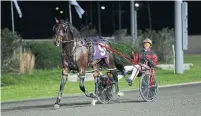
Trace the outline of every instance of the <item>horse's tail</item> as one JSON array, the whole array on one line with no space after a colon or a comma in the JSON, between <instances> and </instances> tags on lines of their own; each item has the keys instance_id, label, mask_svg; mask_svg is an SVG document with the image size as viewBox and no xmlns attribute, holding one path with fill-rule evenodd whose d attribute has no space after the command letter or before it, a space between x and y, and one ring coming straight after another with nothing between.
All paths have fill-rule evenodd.
<instances>
[{"instance_id":1,"label":"horse's tail","mask_svg":"<svg viewBox=\"0 0 201 116\"><path fill-rule=\"evenodd\" d=\"M124 65L122 64L124 64L121 60L120 58L117 54L113 53L114 62L115 66L120 72L124 72ZM109 43L112 48L114 48L114 46L110 43Z\"/></svg>"}]
</instances>

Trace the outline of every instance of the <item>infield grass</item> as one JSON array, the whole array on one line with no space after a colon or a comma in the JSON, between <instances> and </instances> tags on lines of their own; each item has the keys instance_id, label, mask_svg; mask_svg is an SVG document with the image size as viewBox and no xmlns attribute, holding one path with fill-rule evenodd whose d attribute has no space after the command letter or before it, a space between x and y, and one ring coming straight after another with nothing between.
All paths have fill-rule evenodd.
<instances>
[{"instance_id":1,"label":"infield grass","mask_svg":"<svg viewBox=\"0 0 201 116\"><path fill-rule=\"evenodd\" d=\"M12 74L3 74L1 80L5 85L6 86L1 87L1 102L10 101L23 100L32 99L45 98L54 97L56 98L58 91L60 82L60 78L61 70L59 69L53 69L51 70L36 70L31 74L16 75ZM175 75L173 71L166 71L159 69L158 68L156 74L159 85L175 84L189 82L201 81L201 55L185 55L184 59L185 63L193 63L193 68L192 66L190 70L185 70L185 74L176 74ZM76 94L83 95L79 88L79 83L77 82L67 82L63 93L63 96L74 95ZM133 88L138 88L139 82L139 78L135 79L134 86L130 87L126 82L124 78L122 78L119 83L120 90L132 89ZM94 83L93 81L89 81L84 83L86 88L89 92L93 92L94 88Z\"/></svg>"}]
</instances>

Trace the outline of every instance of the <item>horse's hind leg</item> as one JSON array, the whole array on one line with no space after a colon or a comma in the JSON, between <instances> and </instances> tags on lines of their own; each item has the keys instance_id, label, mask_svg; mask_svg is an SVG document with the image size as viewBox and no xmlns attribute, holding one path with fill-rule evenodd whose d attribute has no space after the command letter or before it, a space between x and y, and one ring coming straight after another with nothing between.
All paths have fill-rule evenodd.
<instances>
[{"instance_id":1,"label":"horse's hind leg","mask_svg":"<svg viewBox=\"0 0 201 116\"><path fill-rule=\"evenodd\" d=\"M94 94L96 94L97 88L97 79L100 75L100 72L98 70L98 64L96 63L97 64L93 64L93 70L94 70L93 74L95 86L94 90ZM93 101L92 99L91 105L95 106L97 101L99 101L97 99L93 98Z\"/></svg>"},{"instance_id":2,"label":"horse's hind leg","mask_svg":"<svg viewBox=\"0 0 201 116\"><path fill-rule=\"evenodd\" d=\"M88 97L94 98L96 96L92 93L90 93L86 91L84 84L85 78L87 76L80 76L82 75L79 76L80 82L79 86L81 91Z\"/></svg>"},{"instance_id":3,"label":"horse's hind leg","mask_svg":"<svg viewBox=\"0 0 201 116\"><path fill-rule=\"evenodd\" d=\"M85 76L86 78L85 73L81 73L80 71L80 74L78 76L80 81L79 85L80 89L87 97L91 97L91 98L95 97L93 93L88 93L85 88L84 84L85 78Z\"/></svg>"},{"instance_id":4,"label":"horse's hind leg","mask_svg":"<svg viewBox=\"0 0 201 116\"><path fill-rule=\"evenodd\" d=\"M59 104L61 100L62 95L64 87L65 87L65 84L68 78L68 73L69 71L67 67L63 69L62 74L61 83L60 81L60 86L58 94L56 101L54 105L54 109L58 109L59 108Z\"/></svg>"},{"instance_id":5,"label":"horse's hind leg","mask_svg":"<svg viewBox=\"0 0 201 116\"><path fill-rule=\"evenodd\" d=\"M111 70L112 76L115 83L115 93L119 96L124 96L124 93L122 92L120 92L118 84L118 74L115 68L116 68L115 65L114 58L113 54L109 52L109 57L105 58L105 62L107 63L109 71L110 70Z\"/></svg>"},{"instance_id":6,"label":"horse's hind leg","mask_svg":"<svg viewBox=\"0 0 201 116\"><path fill-rule=\"evenodd\" d=\"M122 96L122 94L119 90L118 81L118 75L117 71L113 70L115 71L111 71L113 79L114 82L115 80L115 92L118 96Z\"/></svg>"}]
</instances>

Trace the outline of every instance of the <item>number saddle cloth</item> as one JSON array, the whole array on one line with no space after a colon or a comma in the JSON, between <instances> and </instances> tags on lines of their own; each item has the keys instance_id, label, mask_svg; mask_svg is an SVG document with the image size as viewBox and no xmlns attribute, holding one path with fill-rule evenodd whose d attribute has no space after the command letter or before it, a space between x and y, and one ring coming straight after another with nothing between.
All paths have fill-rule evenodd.
<instances>
[{"instance_id":1,"label":"number saddle cloth","mask_svg":"<svg viewBox=\"0 0 201 116\"><path fill-rule=\"evenodd\" d=\"M106 44L106 43L104 39L100 37L96 36L98 37L88 37L87 40L88 45L89 49L89 55L90 53L89 59L89 63L95 60L97 60L107 57L107 54L106 49L96 44L96 42L103 44L107 45Z\"/></svg>"}]
</instances>

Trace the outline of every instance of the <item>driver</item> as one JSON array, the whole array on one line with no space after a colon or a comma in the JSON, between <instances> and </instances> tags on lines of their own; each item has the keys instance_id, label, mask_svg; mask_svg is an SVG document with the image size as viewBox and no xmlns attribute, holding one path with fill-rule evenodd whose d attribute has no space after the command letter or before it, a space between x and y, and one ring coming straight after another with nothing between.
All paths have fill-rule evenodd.
<instances>
[{"instance_id":1,"label":"driver","mask_svg":"<svg viewBox=\"0 0 201 116\"><path fill-rule=\"evenodd\" d=\"M145 49L143 49L132 58L133 60L133 64L136 64L133 66L134 65L130 66L126 66L124 67L126 74L128 71L132 71L132 73L130 77L125 79L127 80L125 81L127 81L129 86L132 86L133 79L135 79L139 72L139 70L142 70L146 68L150 68L155 69L155 68L158 63L157 59L157 55L151 50L152 41L148 38L146 38L143 42L144 47L143 48ZM138 63L140 63L144 66L142 68Z\"/></svg>"}]
</instances>

